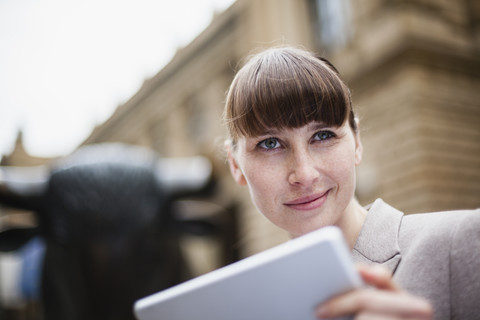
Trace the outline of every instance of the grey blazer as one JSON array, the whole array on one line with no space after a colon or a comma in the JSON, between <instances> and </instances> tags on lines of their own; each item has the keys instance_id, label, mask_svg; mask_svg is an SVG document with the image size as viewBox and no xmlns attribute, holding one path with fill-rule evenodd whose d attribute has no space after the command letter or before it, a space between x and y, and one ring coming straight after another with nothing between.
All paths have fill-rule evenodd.
<instances>
[{"instance_id":1,"label":"grey blazer","mask_svg":"<svg viewBox=\"0 0 480 320\"><path fill-rule=\"evenodd\" d=\"M402 288L411 293L425 298L431 302L434 308L435 319L480 319L480 209L406 215L378 199L371 205L365 222L353 250L353 261L368 264L380 264L385 266L393 272L394 279Z\"/></svg>"}]
</instances>

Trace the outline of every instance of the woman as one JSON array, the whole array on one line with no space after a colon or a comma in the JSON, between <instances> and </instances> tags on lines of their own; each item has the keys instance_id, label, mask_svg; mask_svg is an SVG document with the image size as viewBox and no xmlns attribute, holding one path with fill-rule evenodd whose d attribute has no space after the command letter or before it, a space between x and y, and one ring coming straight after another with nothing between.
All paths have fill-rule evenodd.
<instances>
[{"instance_id":1,"label":"woman","mask_svg":"<svg viewBox=\"0 0 480 320\"><path fill-rule=\"evenodd\" d=\"M238 184L248 186L254 204L269 220L295 237L328 225L336 225L342 230L356 262L361 263L358 269L365 282L376 290L361 288L333 298L317 308L316 315L321 319L355 314L357 319L431 319L473 319L480 314L480 304L476 301L480 294L480 210L405 216L379 199L368 208L362 207L355 198L355 167L360 164L362 157L362 146L348 88L340 78L335 68L327 61L303 50L284 47L270 49L256 55L237 73L229 89L225 110L225 121L230 137L226 144L231 173Z\"/></svg>"}]
</instances>

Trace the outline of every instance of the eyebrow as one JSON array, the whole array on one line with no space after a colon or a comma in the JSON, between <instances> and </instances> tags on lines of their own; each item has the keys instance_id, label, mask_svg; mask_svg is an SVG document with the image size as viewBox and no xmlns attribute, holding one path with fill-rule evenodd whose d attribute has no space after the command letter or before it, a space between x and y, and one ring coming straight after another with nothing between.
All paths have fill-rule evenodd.
<instances>
[{"instance_id":1,"label":"eyebrow","mask_svg":"<svg viewBox=\"0 0 480 320\"><path fill-rule=\"evenodd\" d=\"M265 131L258 135L252 136L250 137L255 138L261 138L267 136L275 136L280 134L280 131L285 130L293 129L295 128L291 128L287 127L288 128L269 128ZM335 127L337 126L328 125L322 122L314 121L313 122L306 125L307 126L309 130L314 131L323 129L328 128Z\"/></svg>"},{"instance_id":2,"label":"eyebrow","mask_svg":"<svg viewBox=\"0 0 480 320\"><path fill-rule=\"evenodd\" d=\"M315 122L308 124L307 125L308 129L312 131L315 131L324 129L328 128L337 127L334 125L329 125L323 122L319 122L315 121Z\"/></svg>"},{"instance_id":3,"label":"eyebrow","mask_svg":"<svg viewBox=\"0 0 480 320\"><path fill-rule=\"evenodd\" d=\"M274 127L272 128L268 128L264 131L257 135L250 135L249 137L255 138L269 136L274 136L280 134L278 133L284 129L278 128L274 128Z\"/></svg>"}]
</instances>

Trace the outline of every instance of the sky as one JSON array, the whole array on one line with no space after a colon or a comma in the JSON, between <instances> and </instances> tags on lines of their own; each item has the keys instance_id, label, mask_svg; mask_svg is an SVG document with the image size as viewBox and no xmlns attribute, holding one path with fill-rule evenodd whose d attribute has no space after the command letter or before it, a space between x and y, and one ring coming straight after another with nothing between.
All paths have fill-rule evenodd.
<instances>
[{"instance_id":1,"label":"sky","mask_svg":"<svg viewBox=\"0 0 480 320\"><path fill-rule=\"evenodd\" d=\"M0 0L0 157L12 152L18 131L22 130L24 146L30 155L40 157L54 157L68 154L87 138L91 131L106 120L118 106L127 101L141 86L145 80L155 75L173 56L178 48L186 45L208 26L215 12L222 12L235 0L14 0Z\"/></svg>"}]
</instances>

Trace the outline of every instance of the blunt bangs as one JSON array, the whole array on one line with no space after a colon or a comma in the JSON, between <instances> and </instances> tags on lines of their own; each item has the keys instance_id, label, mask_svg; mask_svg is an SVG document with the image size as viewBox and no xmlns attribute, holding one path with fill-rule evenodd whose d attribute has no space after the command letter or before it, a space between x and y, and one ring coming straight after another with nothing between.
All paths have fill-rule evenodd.
<instances>
[{"instance_id":1,"label":"blunt bangs","mask_svg":"<svg viewBox=\"0 0 480 320\"><path fill-rule=\"evenodd\" d=\"M335 68L326 59L318 58L305 51L292 48L277 48L267 50L254 57L238 72L233 81L228 92L225 110L225 120L231 139L236 142L239 136L256 136L264 134L268 129L299 128L313 121L321 122L329 126L342 126L348 118L351 128L356 130L349 89L340 78Z\"/></svg>"}]
</instances>

